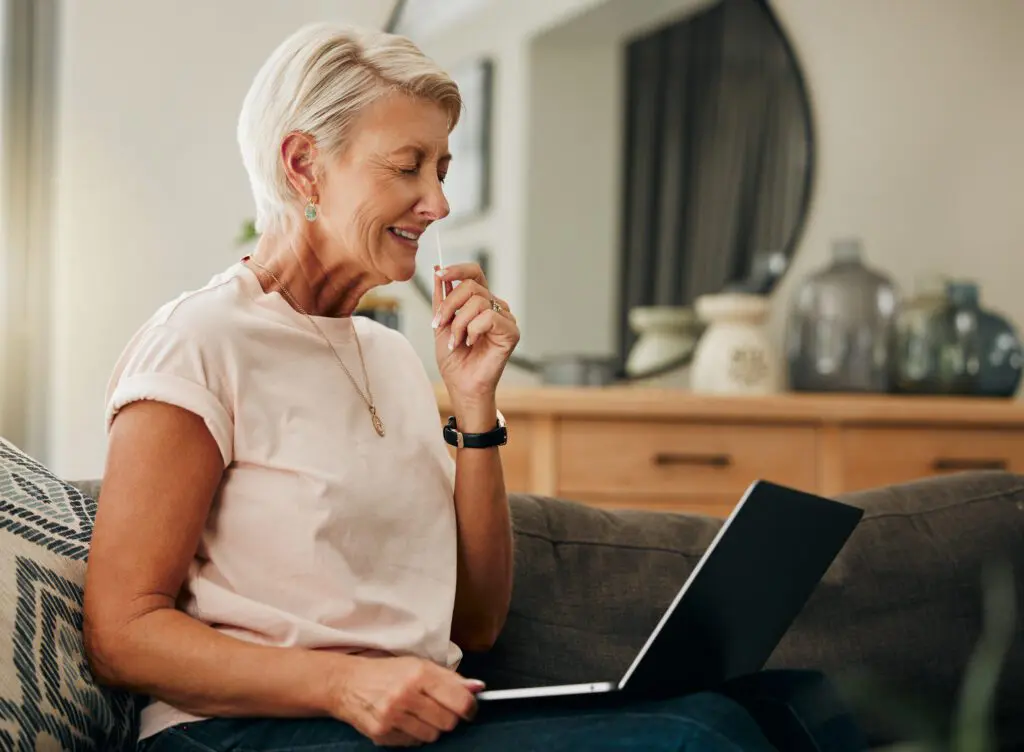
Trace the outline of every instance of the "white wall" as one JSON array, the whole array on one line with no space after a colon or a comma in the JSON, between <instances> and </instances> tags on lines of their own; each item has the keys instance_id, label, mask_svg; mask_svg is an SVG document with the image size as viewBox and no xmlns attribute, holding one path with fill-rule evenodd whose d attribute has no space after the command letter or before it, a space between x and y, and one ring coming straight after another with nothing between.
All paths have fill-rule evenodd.
<instances>
[{"instance_id":1,"label":"white wall","mask_svg":"<svg viewBox=\"0 0 1024 752\"><path fill-rule=\"evenodd\" d=\"M439 30L460 22L462 18L500 0L405 0L399 22L394 30L397 34L402 34L417 39L434 34Z\"/></svg>"},{"instance_id":2,"label":"white wall","mask_svg":"<svg viewBox=\"0 0 1024 752\"><path fill-rule=\"evenodd\" d=\"M615 353L615 308L618 292L619 202L619 161L607 157L619 151L622 135L619 119L621 86L619 45L584 41L567 43L563 34L549 34L531 46L530 77L527 214L521 259L524 275L523 305L526 317L522 349L534 358L564 353L568 341L574 354L609 355Z\"/></svg>"},{"instance_id":3,"label":"white wall","mask_svg":"<svg viewBox=\"0 0 1024 752\"><path fill-rule=\"evenodd\" d=\"M918 274L934 270L976 279L983 285L983 302L1004 310L1024 329L1024 99L1024 3L1001 0L862 0L852 3L771 0L801 60L812 98L815 118L817 174L809 221L793 266L776 296L774 331L780 336L785 306L796 282L826 260L830 238L851 233L862 236L869 259L907 288Z\"/></svg>"},{"instance_id":4,"label":"white wall","mask_svg":"<svg viewBox=\"0 0 1024 752\"><path fill-rule=\"evenodd\" d=\"M247 0L72 0L62 5L57 171L53 199L55 231L51 389L48 463L64 477L96 476L104 458L103 401L107 378L127 338L162 302L200 284L242 254L232 245L244 218L252 215L252 202L235 141L235 123L243 96L263 59L287 35L308 21L339 19L382 27L391 4L380 0L291 0L282 3Z\"/></svg>"}]
</instances>

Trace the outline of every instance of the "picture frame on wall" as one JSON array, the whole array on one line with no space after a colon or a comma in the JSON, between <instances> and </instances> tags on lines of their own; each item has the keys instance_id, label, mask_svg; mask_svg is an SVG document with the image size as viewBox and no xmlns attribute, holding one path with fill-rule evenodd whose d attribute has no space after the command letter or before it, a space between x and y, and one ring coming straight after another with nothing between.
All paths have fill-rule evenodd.
<instances>
[{"instance_id":1,"label":"picture frame on wall","mask_svg":"<svg viewBox=\"0 0 1024 752\"><path fill-rule=\"evenodd\" d=\"M452 155L452 163L445 182L445 192L450 208L450 214L445 224L449 226L481 215L491 207L491 143L494 65L490 58L477 58L455 66L449 71L459 87L463 102L463 109L459 123L449 138L449 148Z\"/></svg>"}]
</instances>

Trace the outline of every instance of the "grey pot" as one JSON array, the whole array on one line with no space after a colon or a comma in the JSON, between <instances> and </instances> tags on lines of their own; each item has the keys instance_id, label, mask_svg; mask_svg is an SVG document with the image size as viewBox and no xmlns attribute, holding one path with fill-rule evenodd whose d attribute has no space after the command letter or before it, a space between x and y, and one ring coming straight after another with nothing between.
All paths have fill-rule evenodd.
<instances>
[{"instance_id":1,"label":"grey pot","mask_svg":"<svg viewBox=\"0 0 1024 752\"><path fill-rule=\"evenodd\" d=\"M891 377L889 355L894 321L899 303L898 290L889 277L864 265L861 241L857 239L844 239L833 243L831 265L807 277L796 290L789 314L786 337L786 356L790 389L798 391L829 392L886 392L890 390Z\"/></svg>"}]
</instances>

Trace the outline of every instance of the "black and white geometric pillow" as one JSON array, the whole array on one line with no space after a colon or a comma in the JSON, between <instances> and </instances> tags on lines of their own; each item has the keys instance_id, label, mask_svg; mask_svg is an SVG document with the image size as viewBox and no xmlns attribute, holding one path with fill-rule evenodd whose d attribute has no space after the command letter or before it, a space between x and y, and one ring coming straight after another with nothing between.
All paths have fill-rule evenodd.
<instances>
[{"instance_id":1,"label":"black and white geometric pillow","mask_svg":"<svg viewBox=\"0 0 1024 752\"><path fill-rule=\"evenodd\" d=\"M45 750L94 750L118 752L136 749L137 725L136 700L132 694L111 691L96 684L86 662L82 638L82 602L85 567L96 509L95 501L59 478L0 437L0 750L15 752Z\"/></svg>"}]
</instances>

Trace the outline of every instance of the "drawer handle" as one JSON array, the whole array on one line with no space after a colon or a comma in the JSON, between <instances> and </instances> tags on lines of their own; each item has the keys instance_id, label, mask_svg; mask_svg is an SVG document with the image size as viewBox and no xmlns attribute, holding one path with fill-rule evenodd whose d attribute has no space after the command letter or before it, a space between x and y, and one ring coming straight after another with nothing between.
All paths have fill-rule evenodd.
<instances>
[{"instance_id":1,"label":"drawer handle","mask_svg":"<svg viewBox=\"0 0 1024 752\"><path fill-rule=\"evenodd\" d=\"M933 464L934 470L939 471L993 470L1007 470L1007 462L1005 459L963 458L937 458Z\"/></svg>"},{"instance_id":2,"label":"drawer handle","mask_svg":"<svg viewBox=\"0 0 1024 752\"><path fill-rule=\"evenodd\" d=\"M732 465L732 458L726 454L700 454L678 453L656 453L653 458L654 464L659 466L686 465L713 467L727 467Z\"/></svg>"}]
</instances>

